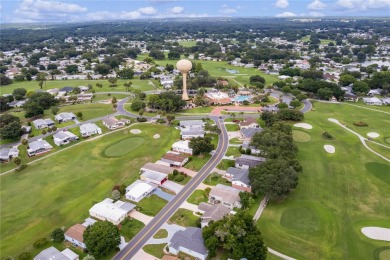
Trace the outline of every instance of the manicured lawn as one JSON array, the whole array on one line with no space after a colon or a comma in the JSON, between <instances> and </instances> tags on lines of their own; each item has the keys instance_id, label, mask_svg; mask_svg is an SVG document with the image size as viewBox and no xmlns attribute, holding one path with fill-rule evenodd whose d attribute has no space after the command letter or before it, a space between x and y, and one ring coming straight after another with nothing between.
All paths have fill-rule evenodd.
<instances>
[{"instance_id":1,"label":"manicured lawn","mask_svg":"<svg viewBox=\"0 0 390 260\"><path fill-rule=\"evenodd\" d=\"M128 82L132 82L132 88L137 89L143 91L153 90L155 89L153 85L149 83L149 80L140 80L138 77L130 80L117 79L117 87L109 87L109 83L108 80L47 80L44 85L42 90L46 91L46 90L54 88L61 88L67 86L75 87L80 86L86 86L90 83L96 92L116 92L114 91L122 92L126 92L126 88L123 84ZM13 89L18 88L24 88L28 91L38 90L40 88L37 81L25 81L21 82L15 82L10 85L2 86L2 94L12 93ZM96 87L96 83L100 83L104 86L101 88ZM157 87L158 83L154 80L151 80Z\"/></svg>"},{"instance_id":2,"label":"manicured lawn","mask_svg":"<svg viewBox=\"0 0 390 260\"><path fill-rule=\"evenodd\" d=\"M176 182L177 183L182 185L186 185L191 179L191 177L189 176L184 176L186 177L182 176L185 178L181 181L178 181L174 179L172 181Z\"/></svg>"},{"instance_id":3,"label":"manicured lawn","mask_svg":"<svg viewBox=\"0 0 390 260\"><path fill-rule=\"evenodd\" d=\"M145 245L143 248L144 251L160 259L165 255L163 251L164 247L168 246L167 245L166 243L164 244L157 244Z\"/></svg>"},{"instance_id":4,"label":"manicured lawn","mask_svg":"<svg viewBox=\"0 0 390 260\"><path fill-rule=\"evenodd\" d=\"M115 113L111 104L85 103L87 104L78 104L60 107L60 109L59 113L64 112L71 112L75 114L78 112L82 112L83 116L82 120L78 121L83 121L95 118L104 116Z\"/></svg>"},{"instance_id":5,"label":"manicured lawn","mask_svg":"<svg viewBox=\"0 0 390 260\"><path fill-rule=\"evenodd\" d=\"M370 148L384 156L390 159L390 148L387 148L374 143L368 141L368 142L365 143L370 147ZM390 147L390 145L387 146Z\"/></svg>"},{"instance_id":6,"label":"manicured lawn","mask_svg":"<svg viewBox=\"0 0 390 260\"><path fill-rule=\"evenodd\" d=\"M294 130L292 131L293 135L293 140L296 142L309 142L311 140L311 136L307 133L301 130Z\"/></svg>"},{"instance_id":7,"label":"manicured lawn","mask_svg":"<svg viewBox=\"0 0 390 260\"><path fill-rule=\"evenodd\" d=\"M199 218L200 217L195 216L192 211L186 209L180 208L175 212L175 213L169 220L170 223L172 223L185 227L189 227L189 226L193 227L197 227L197 225L196 223Z\"/></svg>"},{"instance_id":8,"label":"manicured lawn","mask_svg":"<svg viewBox=\"0 0 390 260\"><path fill-rule=\"evenodd\" d=\"M96 94L95 92L93 99L91 100L95 101L106 100L111 100L111 98L116 97L117 100L123 99L130 96L130 92L129 95L121 94L100 94L97 92Z\"/></svg>"},{"instance_id":9,"label":"manicured lawn","mask_svg":"<svg viewBox=\"0 0 390 260\"><path fill-rule=\"evenodd\" d=\"M378 241L367 238L361 232L361 228L368 226L390 227L389 217L390 207L390 200L388 193L390 182L390 167L387 162L370 152L364 147L356 136L337 125L328 121L330 117L338 119L356 131L364 132L368 131L353 127L352 122L361 120L368 123L375 131L382 134L388 131L383 125L389 125L389 116L363 109L358 109L345 105L315 103L315 111L305 114L305 122L313 125L313 129L303 131L312 137L309 142L296 142L299 149L298 158L303 167L298 186L283 202L270 202L257 223L268 246L289 256L299 259L372 259L375 252L389 243ZM329 154L324 151L323 146L331 141L324 140L321 135L324 131L330 132L335 138L331 143L336 147L336 154Z\"/></svg>"},{"instance_id":10,"label":"manicured lawn","mask_svg":"<svg viewBox=\"0 0 390 260\"><path fill-rule=\"evenodd\" d=\"M142 145L145 141L144 137L140 137L134 136L135 137L130 137L126 139L124 139L106 148L103 152L104 155L108 157L120 157L128 153Z\"/></svg>"},{"instance_id":11,"label":"manicured lawn","mask_svg":"<svg viewBox=\"0 0 390 260\"><path fill-rule=\"evenodd\" d=\"M241 140L237 138L232 138L234 139L230 139L229 142L231 144L241 144L244 142L242 141Z\"/></svg>"},{"instance_id":12,"label":"manicured lawn","mask_svg":"<svg viewBox=\"0 0 390 260\"><path fill-rule=\"evenodd\" d=\"M234 117L236 118L231 117L229 118L227 118L223 121L226 122L233 122L233 120L238 120L243 121L244 118L240 118Z\"/></svg>"},{"instance_id":13,"label":"manicured lawn","mask_svg":"<svg viewBox=\"0 0 390 260\"><path fill-rule=\"evenodd\" d=\"M180 43L178 44L184 47L191 47L195 46L197 42L195 40L192 40L188 41L181 41L177 42Z\"/></svg>"},{"instance_id":14,"label":"manicured lawn","mask_svg":"<svg viewBox=\"0 0 390 260\"><path fill-rule=\"evenodd\" d=\"M221 184L230 186L231 184L227 179L223 178L220 174L216 173L211 173L203 182L203 183L208 185L215 186L218 184Z\"/></svg>"},{"instance_id":15,"label":"manicured lawn","mask_svg":"<svg viewBox=\"0 0 390 260\"><path fill-rule=\"evenodd\" d=\"M190 196L187 200L190 203L198 205L202 202L207 202L208 200L207 196L205 194L204 190L195 190Z\"/></svg>"},{"instance_id":16,"label":"manicured lawn","mask_svg":"<svg viewBox=\"0 0 390 260\"><path fill-rule=\"evenodd\" d=\"M127 221L122 222L122 226L120 230L120 234L123 236L124 236L126 242L130 241L145 225L144 223L136 219L132 219Z\"/></svg>"},{"instance_id":17,"label":"manicured lawn","mask_svg":"<svg viewBox=\"0 0 390 260\"><path fill-rule=\"evenodd\" d=\"M239 147L237 147L229 146L227 151L225 155L227 156L231 156L238 157L242 154L241 153L239 150Z\"/></svg>"},{"instance_id":18,"label":"manicured lawn","mask_svg":"<svg viewBox=\"0 0 390 260\"><path fill-rule=\"evenodd\" d=\"M191 156L191 160L185 165L185 168L195 171L199 171L204 165L211 157L211 155L209 154L203 154L205 155L195 156Z\"/></svg>"},{"instance_id":19,"label":"manicured lawn","mask_svg":"<svg viewBox=\"0 0 390 260\"><path fill-rule=\"evenodd\" d=\"M188 114L209 114L215 107L208 106L206 107L197 107L190 109L181 110L176 113L178 113L183 114L181 113Z\"/></svg>"},{"instance_id":20,"label":"manicured lawn","mask_svg":"<svg viewBox=\"0 0 390 260\"><path fill-rule=\"evenodd\" d=\"M157 160L170 148L172 143L179 139L179 132L168 127L142 124L135 127L143 132L136 136L145 138L145 142L138 148L120 157L108 158L102 156L102 151L114 143L129 138L129 130L125 129L108 135L94 141L84 143L30 165L23 171L8 174L0 177L0 195L1 201L0 205L1 225L0 236L2 241L0 247L1 255L16 255L23 250L32 248L32 243L39 237L48 236L53 229L64 226L68 227L76 223L80 223L89 215L88 211L93 204L111 195L112 187L116 184L123 184L128 185L138 178L139 169L143 164ZM153 135L158 132L163 138L153 139Z\"/></svg>"},{"instance_id":21,"label":"manicured lawn","mask_svg":"<svg viewBox=\"0 0 390 260\"><path fill-rule=\"evenodd\" d=\"M217 168L222 170L226 170L230 167L234 167L235 164L233 160L230 160L224 159L218 164Z\"/></svg>"},{"instance_id":22,"label":"manicured lawn","mask_svg":"<svg viewBox=\"0 0 390 260\"><path fill-rule=\"evenodd\" d=\"M216 149L218 145L219 139L219 135L215 134L211 134L210 133L206 134L206 137L210 137L211 139L211 143L214 144L214 149Z\"/></svg>"},{"instance_id":23,"label":"manicured lawn","mask_svg":"<svg viewBox=\"0 0 390 260\"><path fill-rule=\"evenodd\" d=\"M168 233L166 229L161 229L157 231L157 232L153 237L153 238L158 239L166 238L168 235Z\"/></svg>"},{"instance_id":24,"label":"manicured lawn","mask_svg":"<svg viewBox=\"0 0 390 260\"><path fill-rule=\"evenodd\" d=\"M225 128L226 126L227 131L239 131L239 126L236 124L225 124Z\"/></svg>"},{"instance_id":25,"label":"manicured lawn","mask_svg":"<svg viewBox=\"0 0 390 260\"><path fill-rule=\"evenodd\" d=\"M167 203L168 202L154 194L152 194L152 195L148 197L141 200L138 204L139 207L141 207L140 212L141 212L149 216L155 216Z\"/></svg>"}]
</instances>

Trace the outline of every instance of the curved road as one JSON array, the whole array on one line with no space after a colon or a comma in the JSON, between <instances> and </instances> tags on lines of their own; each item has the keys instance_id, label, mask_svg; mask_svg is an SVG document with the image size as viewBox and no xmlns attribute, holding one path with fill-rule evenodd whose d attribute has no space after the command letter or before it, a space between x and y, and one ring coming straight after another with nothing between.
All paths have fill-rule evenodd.
<instances>
[{"instance_id":1,"label":"curved road","mask_svg":"<svg viewBox=\"0 0 390 260\"><path fill-rule=\"evenodd\" d=\"M180 206L192 193L198 186L218 164L222 159L228 147L228 136L227 131L223 123L223 119L213 117L213 119L221 130L220 139L215 153L212 157L200 170L194 178L186 185L184 189L175 196L173 200L168 203L153 219L150 223L143 228L129 243L125 248L116 255L113 259L131 259L143 246L161 227L176 211Z\"/></svg>"}]
</instances>

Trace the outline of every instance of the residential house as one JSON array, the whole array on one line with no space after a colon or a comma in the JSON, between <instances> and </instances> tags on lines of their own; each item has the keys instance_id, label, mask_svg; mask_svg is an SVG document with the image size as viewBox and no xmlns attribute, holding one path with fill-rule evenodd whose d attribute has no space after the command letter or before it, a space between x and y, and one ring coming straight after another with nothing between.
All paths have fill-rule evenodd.
<instances>
[{"instance_id":1,"label":"residential house","mask_svg":"<svg viewBox=\"0 0 390 260\"><path fill-rule=\"evenodd\" d=\"M24 132L25 133L31 133L31 126L21 126L21 128Z\"/></svg>"},{"instance_id":2,"label":"residential house","mask_svg":"<svg viewBox=\"0 0 390 260\"><path fill-rule=\"evenodd\" d=\"M258 128L260 127L255 118L247 117L249 118L245 118L244 121L239 122L239 125L240 129L249 129Z\"/></svg>"},{"instance_id":3,"label":"residential house","mask_svg":"<svg viewBox=\"0 0 390 260\"><path fill-rule=\"evenodd\" d=\"M64 87L59 90L60 91L68 93L73 91L73 87L67 86Z\"/></svg>"},{"instance_id":4,"label":"residential house","mask_svg":"<svg viewBox=\"0 0 390 260\"><path fill-rule=\"evenodd\" d=\"M235 159L235 167L237 168L244 169L248 169L252 167L254 167L264 162L266 159L262 157L259 157L247 155L241 155L241 156Z\"/></svg>"},{"instance_id":5,"label":"residential house","mask_svg":"<svg viewBox=\"0 0 390 260\"><path fill-rule=\"evenodd\" d=\"M142 166L140 169L141 174L145 172L152 172L159 173L167 175L172 173L173 172L173 168L166 166L160 165L155 163L151 163L149 162Z\"/></svg>"},{"instance_id":6,"label":"residential house","mask_svg":"<svg viewBox=\"0 0 390 260\"><path fill-rule=\"evenodd\" d=\"M240 129L240 133L243 139L246 140L251 140L253 136L257 133L261 132L263 129L259 127L260 128L244 128Z\"/></svg>"},{"instance_id":7,"label":"residential house","mask_svg":"<svg viewBox=\"0 0 390 260\"><path fill-rule=\"evenodd\" d=\"M119 200L115 202L111 199L110 198L106 198L105 200L94 205L89 211L90 215L95 218L105 221L106 220L116 225L120 224L126 217L129 212L135 208L135 205L131 203Z\"/></svg>"},{"instance_id":8,"label":"residential house","mask_svg":"<svg viewBox=\"0 0 390 260\"><path fill-rule=\"evenodd\" d=\"M376 105L380 106L382 105L382 101L378 98L374 97L364 97L362 98L364 103L367 105Z\"/></svg>"},{"instance_id":9,"label":"residential house","mask_svg":"<svg viewBox=\"0 0 390 260\"><path fill-rule=\"evenodd\" d=\"M117 118L113 117L107 117L102 120L103 124L108 128L112 130L115 129L125 126L126 124L130 122L130 121L126 119L122 119L118 120Z\"/></svg>"},{"instance_id":10,"label":"residential house","mask_svg":"<svg viewBox=\"0 0 390 260\"><path fill-rule=\"evenodd\" d=\"M182 252L189 255L201 260L205 260L207 258L208 252L207 248L205 247L201 229L194 227L188 227L184 230L181 230L176 232L171 239L168 244L169 249L169 253L177 255Z\"/></svg>"},{"instance_id":11,"label":"residential house","mask_svg":"<svg viewBox=\"0 0 390 260\"><path fill-rule=\"evenodd\" d=\"M61 112L63 113L58 113L60 114L55 115L55 120L59 121L57 122L60 123L67 122L73 120L77 119L76 118L76 117L73 113L65 112Z\"/></svg>"},{"instance_id":12,"label":"residential house","mask_svg":"<svg viewBox=\"0 0 390 260\"><path fill-rule=\"evenodd\" d=\"M80 138L71 132L67 131L60 131L53 135L54 143L58 146L69 144L69 142L74 141L79 139Z\"/></svg>"},{"instance_id":13,"label":"residential house","mask_svg":"<svg viewBox=\"0 0 390 260\"><path fill-rule=\"evenodd\" d=\"M37 255L32 259L37 260L79 260L79 256L72 251L68 248L60 252L59 250L52 246L48 248L43 250Z\"/></svg>"},{"instance_id":14,"label":"residential house","mask_svg":"<svg viewBox=\"0 0 390 260\"><path fill-rule=\"evenodd\" d=\"M158 164L170 167L180 167L185 165L188 161L189 160L187 156L181 155L180 153L176 152L169 151L158 161L155 163Z\"/></svg>"},{"instance_id":15,"label":"residential house","mask_svg":"<svg viewBox=\"0 0 390 260\"><path fill-rule=\"evenodd\" d=\"M231 210L228 208L220 204L208 204L210 203L201 202L198 207L198 211L203 214L201 217L201 228L203 228L208 225L210 221L217 221L223 219L223 217L229 214Z\"/></svg>"},{"instance_id":16,"label":"residential house","mask_svg":"<svg viewBox=\"0 0 390 260\"><path fill-rule=\"evenodd\" d=\"M88 101L92 101L93 95L94 94L89 94L86 93L82 94L78 94L77 97L77 101L82 102Z\"/></svg>"},{"instance_id":17,"label":"residential house","mask_svg":"<svg viewBox=\"0 0 390 260\"><path fill-rule=\"evenodd\" d=\"M55 123L52 119L48 118L49 119L37 119L33 121L33 123L36 129L38 129L38 130L53 126L55 125Z\"/></svg>"},{"instance_id":18,"label":"residential house","mask_svg":"<svg viewBox=\"0 0 390 260\"><path fill-rule=\"evenodd\" d=\"M84 137L88 137L97 134L102 134L102 129L95 124L93 123L85 123L87 124L80 125L80 134Z\"/></svg>"},{"instance_id":19,"label":"residential house","mask_svg":"<svg viewBox=\"0 0 390 260\"><path fill-rule=\"evenodd\" d=\"M381 95L381 92L382 90L378 88L379 89L372 89L368 92L367 96L368 94L368 96Z\"/></svg>"},{"instance_id":20,"label":"residential house","mask_svg":"<svg viewBox=\"0 0 390 260\"><path fill-rule=\"evenodd\" d=\"M53 147L45 140L39 139L39 140L29 143L27 151L29 156L32 156L37 155L50 151Z\"/></svg>"},{"instance_id":21,"label":"residential house","mask_svg":"<svg viewBox=\"0 0 390 260\"><path fill-rule=\"evenodd\" d=\"M8 104L9 107L18 108L22 107L26 102L26 100L15 100L17 101L13 101L9 103Z\"/></svg>"},{"instance_id":22,"label":"residential house","mask_svg":"<svg viewBox=\"0 0 390 260\"><path fill-rule=\"evenodd\" d=\"M126 188L126 199L131 200L135 202L138 202L144 198L149 196L153 193L154 193L158 186L148 182L140 180L136 180L135 182L130 185Z\"/></svg>"},{"instance_id":23,"label":"residential house","mask_svg":"<svg viewBox=\"0 0 390 260\"><path fill-rule=\"evenodd\" d=\"M48 93L54 96L57 95L58 91L59 92L58 88L52 88L54 89L50 89L46 91Z\"/></svg>"},{"instance_id":24,"label":"residential house","mask_svg":"<svg viewBox=\"0 0 390 260\"><path fill-rule=\"evenodd\" d=\"M251 192L251 187L249 177L249 170L247 169L242 169L231 167L229 167L225 175L232 183L232 187L242 191Z\"/></svg>"},{"instance_id":25,"label":"residential house","mask_svg":"<svg viewBox=\"0 0 390 260\"><path fill-rule=\"evenodd\" d=\"M345 93L344 96L344 101L357 102L358 100L358 96L354 94L350 93Z\"/></svg>"},{"instance_id":26,"label":"residential house","mask_svg":"<svg viewBox=\"0 0 390 260\"><path fill-rule=\"evenodd\" d=\"M193 138L196 137L204 137L204 124L202 120L190 120L186 121L180 121L181 138L184 140L188 140Z\"/></svg>"},{"instance_id":27,"label":"residential house","mask_svg":"<svg viewBox=\"0 0 390 260\"><path fill-rule=\"evenodd\" d=\"M172 150L181 153L191 155L193 154L193 149L191 148L189 148L189 140L182 140L175 142L172 146Z\"/></svg>"},{"instance_id":28,"label":"residential house","mask_svg":"<svg viewBox=\"0 0 390 260\"><path fill-rule=\"evenodd\" d=\"M19 154L19 150L16 148L1 148L0 151L0 162L7 162L11 160L13 158L18 156Z\"/></svg>"},{"instance_id":29,"label":"residential house","mask_svg":"<svg viewBox=\"0 0 390 260\"><path fill-rule=\"evenodd\" d=\"M83 239L83 234L86 228L84 225L80 224L77 224L72 226L65 232L64 237L65 235L65 240L70 242L74 245L80 247L84 249L86 248L86 246Z\"/></svg>"},{"instance_id":30,"label":"residential house","mask_svg":"<svg viewBox=\"0 0 390 260\"><path fill-rule=\"evenodd\" d=\"M162 185L168 178L168 176L169 175L158 172L150 171L146 170L140 175L140 179L144 181L158 185Z\"/></svg>"},{"instance_id":31,"label":"residential house","mask_svg":"<svg viewBox=\"0 0 390 260\"><path fill-rule=\"evenodd\" d=\"M390 105L390 98L383 98L382 101L383 105Z\"/></svg>"},{"instance_id":32,"label":"residential house","mask_svg":"<svg viewBox=\"0 0 390 260\"><path fill-rule=\"evenodd\" d=\"M244 142L243 140L242 149L247 150L249 148L251 152L251 154L260 154L261 150L258 149L254 146L250 145L250 140L245 140Z\"/></svg>"},{"instance_id":33,"label":"residential house","mask_svg":"<svg viewBox=\"0 0 390 260\"><path fill-rule=\"evenodd\" d=\"M217 186L211 188L211 190L209 194L208 202L211 204L221 204L226 207L232 210L236 207L241 208L240 198L239 196L240 190L227 186L219 184L215 185Z\"/></svg>"}]
</instances>

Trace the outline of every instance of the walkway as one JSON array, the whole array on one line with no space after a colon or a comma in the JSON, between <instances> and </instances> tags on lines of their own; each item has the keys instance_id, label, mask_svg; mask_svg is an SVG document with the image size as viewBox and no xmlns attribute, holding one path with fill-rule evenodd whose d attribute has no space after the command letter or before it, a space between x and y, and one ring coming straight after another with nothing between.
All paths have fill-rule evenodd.
<instances>
[{"instance_id":1,"label":"walkway","mask_svg":"<svg viewBox=\"0 0 390 260\"><path fill-rule=\"evenodd\" d=\"M161 229L165 229L168 233L168 235L166 238L156 239L152 237L146 242L146 246L148 244L159 244L168 243L172 238L174 234L178 231L184 230L187 228L174 224L170 224L164 223L161 227Z\"/></svg>"},{"instance_id":2,"label":"walkway","mask_svg":"<svg viewBox=\"0 0 390 260\"><path fill-rule=\"evenodd\" d=\"M266 195L260 203L260 204L253 218L254 221L257 221L260 217L268 202L268 198L269 199L267 195Z\"/></svg>"},{"instance_id":3,"label":"walkway","mask_svg":"<svg viewBox=\"0 0 390 260\"><path fill-rule=\"evenodd\" d=\"M362 136L356 132L341 124L338 119L329 118L328 120L331 122L335 123L347 130L356 135L362 143L366 148L367 149L371 152L380 157L388 162L390 162L390 159L371 149L366 143L366 142L368 139ZM383 146L387 148L389 147Z\"/></svg>"},{"instance_id":4,"label":"walkway","mask_svg":"<svg viewBox=\"0 0 390 260\"><path fill-rule=\"evenodd\" d=\"M186 201L184 201L182 205L179 207L181 208L189 210L193 212L197 212L198 210L198 205L193 204Z\"/></svg>"},{"instance_id":5,"label":"walkway","mask_svg":"<svg viewBox=\"0 0 390 260\"><path fill-rule=\"evenodd\" d=\"M159 188L157 188L155 192L154 193L154 194L163 199L169 202L170 201L174 198L174 195L170 194L166 192L165 192Z\"/></svg>"},{"instance_id":6,"label":"walkway","mask_svg":"<svg viewBox=\"0 0 390 260\"><path fill-rule=\"evenodd\" d=\"M153 217L148 216L138 211L134 210L132 210L129 214L129 216L142 222L146 225L152 221Z\"/></svg>"}]
</instances>

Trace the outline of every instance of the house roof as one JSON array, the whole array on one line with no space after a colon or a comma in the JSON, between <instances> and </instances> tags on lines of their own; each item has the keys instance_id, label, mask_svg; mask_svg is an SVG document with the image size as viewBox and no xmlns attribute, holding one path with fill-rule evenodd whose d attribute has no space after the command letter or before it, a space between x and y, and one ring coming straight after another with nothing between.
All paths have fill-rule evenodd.
<instances>
[{"instance_id":1,"label":"house roof","mask_svg":"<svg viewBox=\"0 0 390 260\"><path fill-rule=\"evenodd\" d=\"M199 125L203 126L203 121L201 120L188 120L184 121L180 121L180 125L181 127L185 126L183 127L189 126L191 127Z\"/></svg>"},{"instance_id":2,"label":"house roof","mask_svg":"<svg viewBox=\"0 0 390 260\"><path fill-rule=\"evenodd\" d=\"M38 255L34 257L34 260L54 260L52 259L59 260L69 260L69 258L63 254L57 249L54 247L52 246L48 248L41 251Z\"/></svg>"},{"instance_id":3,"label":"house roof","mask_svg":"<svg viewBox=\"0 0 390 260\"><path fill-rule=\"evenodd\" d=\"M239 194L240 191L236 189L223 185L218 186L218 185L211 189L209 196L212 197L221 197L223 201L233 204L240 201ZM231 188L232 189L227 189L227 188Z\"/></svg>"},{"instance_id":4,"label":"house roof","mask_svg":"<svg viewBox=\"0 0 390 260\"><path fill-rule=\"evenodd\" d=\"M245 120L240 122L239 125L242 126L248 126L252 124L258 124L255 118L247 117L249 118L245 118Z\"/></svg>"},{"instance_id":5,"label":"house roof","mask_svg":"<svg viewBox=\"0 0 390 260\"><path fill-rule=\"evenodd\" d=\"M167 174L160 173L158 172L154 172L146 170L147 171L145 171L140 175L147 178L153 180L160 182L166 178L167 176Z\"/></svg>"},{"instance_id":6,"label":"house roof","mask_svg":"<svg viewBox=\"0 0 390 260\"><path fill-rule=\"evenodd\" d=\"M170 167L149 162L142 166L141 171L151 171L159 173L168 174L172 173L173 171L174 170Z\"/></svg>"},{"instance_id":7,"label":"house roof","mask_svg":"<svg viewBox=\"0 0 390 260\"><path fill-rule=\"evenodd\" d=\"M200 135L204 134L204 130L202 129L182 129L181 131L181 135Z\"/></svg>"},{"instance_id":8,"label":"house roof","mask_svg":"<svg viewBox=\"0 0 390 260\"><path fill-rule=\"evenodd\" d=\"M73 91L73 87L67 86L64 87L59 90L62 91L70 92Z\"/></svg>"},{"instance_id":9,"label":"house roof","mask_svg":"<svg viewBox=\"0 0 390 260\"><path fill-rule=\"evenodd\" d=\"M183 149L191 150L192 151L191 147L190 149L189 146L189 142L191 141L187 140L182 140L175 142L172 146L172 148Z\"/></svg>"},{"instance_id":10,"label":"house roof","mask_svg":"<svg viewBox=\"0 0 390 260\"><path fill-rule=\"evenodd\" d=\"M114 117L108 117L101 120L108 125L113 125L117 124L119 120Z\"/></svg>"},{"instance_id":11,"label":"house roof","mask_svg":"<svg viewBox=\"0 0 390 260\"><path fill-rule=\"evenodd\" d=\"M76 117L73 113L67 112L63 112L58 114L54 117L58 120L59 119L69 119L76 118Z\"/></svg>"},{"instance_id":12,"label":"house roof","mask_svg":"<svg viewBox=\"0 0 390 260\"><path fill-rule=\"evenodd\" d=\"M205 246L204 245L204 241L202 235L201 229L200 228L192 227L188 227L184 230L181 230L175 233L171 239L170 241L170 245L169 246L176 249L176 250L180 250L180 247L182 247L198 253L203 255L207 255L207 250Z\"/></svg>"},{"instance_id":13,"label":"house roof","mask_svg":"<svg viewBox=\"0 0 390 260\"><path fill-rule=\"evenodd\" d=\"M36 140L38 141L34 141L30 143L29 144L29 150L34 151L36 151L42 149L49 149L54 148L45 140Z\"/></svg>"},{"instance_id":14,"label":"house roof","mask_svg":"<svg viewBox=\"0 0 390 260\"><path fill-rule=\"evenodd\" d=\"M67 131L61 131L53 135L54 140L55 139L64 140L64 139L77 137L76 135L71 132Z\"/></svg>"},{"instance_id":15,"label":"house roof","mask_svg":"<svg viewBox=\"0 0 390 260\"><path fill-rule=\"evenodd\" d=\"M204 211L204 213L201 218L203 219L201 220L206 220L207 224L210 220L217 221L222 219L224 219L222 218L230 213L230 209L220 204L214 204L214 205L207 203L203 202L199 204L198 209Z\"/></svg>"},{"instance_id":16,"label":"house roof","mask_svg":"<svg viewBox=\"0 0 390 260\"><path fill-rule=\"evenodd\" d=\"M104 200L94 205L89 211L110 220L116 221L121 218L122 214L126 214L134 208L135 208L135 205L131 203L125 202L119 200L114 203L112 199L107 198Z\"/></svg>"},{"instance_id":17,"label":"house roof","mask_svg":"<svg viewBox=\"0 0 390 260\"><path fill-rule=\"evenodd\" d=\"M251 167L257 166L258 165L265 161L266 159L262 157L259 157L247 155L241 155L241 156L235 159L235 163L237 163L243 165L247 165Z\"/></svg>"},{"instance_id":18,"label":"house roof","mask_svg":"<svg viewBox=\"0 0 390 260\"><path fill-rule=\"evenodd\" d=\"M0 158L7 159L12 155L17 155L19 154L19 150L16 148L3 148L1 149L0 150Z\"/></svg>"},{"instance_id":19,"label":"house roof","mask_svg":"<svg viewBox=\"0 0 390 260\"><path fill-rule=\"evenodd\" d=\"M169 152L165 154L162 158L163 159L170 161L171 161L182 163L186 158L187 160L187 157L180 154L178 154Z\"/></svg>"},{"instance_id":20,"label":"house roof","mask_svg":"<svg viewBox=\"0 0 390 260\"><path fill-rule=\"evenodd\" d=\"M78 241L82 243L83 243L83 234L86 228L86 227L81 224L77 224L72 226L65 232L65 235Z\"/></svg>"},{"instance_id":21,"label":"house roof","mask_svg":"<svg viewBox=\"0 0 390 260\"><path fill-rule=\"evenodd\" d=\"M96 124L92 123L88 123L86 124L80 125L80 132L83 133L87 133L101 130Z\"/></svg>"},{"instance_id":22,"label":"house roof","mask_svg":"<svg viewBox=\"0 0 390 260\"><path fill-rule=\"evenodd\" d=\"M227 173L232 175L232 180L235 181L240 181L245 184L248 185L250 185L249 174L249 170L245 169L240 169L232 167L229 167L227 171Z\"/></svg>"},{"instance_id":23,"label":"house roof","mask_svg":"<svg viewBox=\"0 0 390 260\"><path fill-rule=\"evenodd\" d=\"M128 193L131 197L138 198L143 195L143 194L148 193L155 189L158 186L141 180L137 180L126 188L127 194L126 192L126 196Z\"/></svg>"},{"instance_id":24,"label":"house roof","mask_svg":"<svg viewBox=\"0 0 390 260\"><path fill-rule=\"evenodd\" d=\"M79 256L71 250L68 248L67 248L61 252L64 256L65 255L68 259L73 260L79 259Z\"/></svg>"},{"instance_id":25,"label":"house roof","mask_svg":"<svg viewBox=\"0 0 390 260\"><path fill-rule=\"evenodd\" d=\"M240 130L241 134L246 138L251 138L257 133L262 131L264 129L260 128L244 128Z\"/></svg>"}]
</instances>

